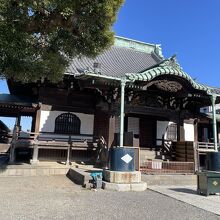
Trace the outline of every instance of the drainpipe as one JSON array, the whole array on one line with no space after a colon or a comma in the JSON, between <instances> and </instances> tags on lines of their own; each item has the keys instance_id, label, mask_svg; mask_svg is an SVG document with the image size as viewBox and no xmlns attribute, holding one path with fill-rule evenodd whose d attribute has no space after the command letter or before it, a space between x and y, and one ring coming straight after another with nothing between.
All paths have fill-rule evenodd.
<instances>
[{"instance_id":1,"label":"drainpipe","mask_svg":"<svg viewBox=\"0 0 220 220\"><path fill-rule=\"evenodd\" d=\"M214 147L215 151L218 151L217 138L217 131L216 116L216 107L215 109L216 96L214 95L211 96L212 106L212 113L213 127L213 131L214 143Z\"/></svg>"},{"instance_id":2,"label":"drainpipe","mask_svg":"<svg viewBox=\"0 0 220 220\"><path fill-rule=\"evenodd\" d=\"M121 79L121 99L120 114L120 147L123 147L123 143L124 131L124 105L125 93L125 89L126 81L125 79Z\"/></svg>"}]
</instances>

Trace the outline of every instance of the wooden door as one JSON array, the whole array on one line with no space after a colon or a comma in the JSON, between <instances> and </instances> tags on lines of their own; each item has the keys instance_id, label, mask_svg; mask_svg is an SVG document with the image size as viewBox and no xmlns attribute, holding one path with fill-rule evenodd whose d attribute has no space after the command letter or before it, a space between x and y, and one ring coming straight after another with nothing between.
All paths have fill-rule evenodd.
<instances>
[{"instance_id":1,"label":"wooden door","mask_svg":"<svg viewBox=\"0 0 220 220\"><path fill-rule=\"evenodd\" d=\"M156 119L152 117L141 117L140 120L140 147L145 148L155 148L156 146Z\"/></svg>"}]
</instances>

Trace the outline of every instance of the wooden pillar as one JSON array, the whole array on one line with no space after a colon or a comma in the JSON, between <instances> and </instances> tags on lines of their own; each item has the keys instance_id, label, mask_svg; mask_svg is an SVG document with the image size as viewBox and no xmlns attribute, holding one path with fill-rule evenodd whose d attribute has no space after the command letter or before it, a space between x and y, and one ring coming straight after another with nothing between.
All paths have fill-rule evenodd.
<instances>
[{"instance_id":1,"label":"wooden pillar","mask_svg":"<svg viewBox=\"0 0 220 220\"><path fill-rule=\"evenodd\" d=\"M217 125L217 139L219 144L220 136L220 132L219 134L220 130L220 124L218 122Z\"/></svg>"},{"instance_id":2,"label":"wooden pillar","mask_svg":"<svg viewBox=\"0 0 220 220\"><path fill-rule=\"evenodd\" d=\"M177 141L185 141L185 137L184 124L184 120L182 119L178 121L177 126Z\"/></svg>"},{"instance_id":3,"label":"wooden pillar","mask_svg":"<svg viewBox=\"0 0 220 220\"><path fill-rule=\"evenodd\" d=\"M40 119L41 113L41 109L39 108L36 112L35 117L32 118L32 128L34 133L39 133L40 125ZM38 147L38 142L37 138L38 134L35 134L34 137L34 144L33 148L32 159L30 161L31 164L37 164L39 162L38 157L39 150Z\"/></svg>"},{"instance_id":4,"label":"wooden pillar","mask_svg":"<svg viewBox=\"0 0 220 220\"><path fill-rule=\"evenodd\" d=\"M107 141L108 147L111 147L112 146L114 141L115 127L115 116L109 116L109 121L108 119L109 123L109 124L108 128L109 127L108 131L109 129L108 134L108 143Z\"/></svg>"},{"instance_id":5,"label":"wooden pillar","mask_svg":"<svg viewBox=\"0 0 220 220\"><path fill-rule=\"evenodd\" d=\"M194 119L194 142L198 142L198 119Z\"/></svg>"},{"instance_id":6,"label":"wooden pillar","mask_svg":"<svg viewBox=\"0 0 220 220\"><path fill-rule=\"evenodd\" d=\"M93 132L95 137L98 138L102 136L103 136L109 148L110 147L111 147L113 143L114 139L115 127L115 116L113 116L107 113L103 112L99 110L97 110L95 114L94 121L94 132Z\"/></svg>"},{"instance_id":7,"label":"wooden pillar","mask_svg":"<svg viewBox=\"0 0 220 220\"><path fill-rule=\"evenodd\" d=\"M21 115L18 115L16 122L16 126L18 127L18 132L22 131L21 130L21 124L20 126L21 122Z\"/></svg>"},{"instance_id":8,"label":"wooden pillar","mask_svg":"<svg viewBox=\"0 0 220 220\"><path fill-rule=\"evenodd\" d=\"M34 131L35 133L39 133L40 127L40 121L41 113L41 109L38 109L36 112L35 119L34 117L35 123L34 122L35 127L34 125Z\"/></svg>"}]
</instances>

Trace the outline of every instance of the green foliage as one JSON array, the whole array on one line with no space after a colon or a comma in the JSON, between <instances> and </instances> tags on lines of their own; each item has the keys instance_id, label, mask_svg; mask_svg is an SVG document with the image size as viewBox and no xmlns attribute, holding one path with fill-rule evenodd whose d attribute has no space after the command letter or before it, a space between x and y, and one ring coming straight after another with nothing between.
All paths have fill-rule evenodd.
<instances>
[{"instance_id":1,"label":"green foliage","mask_svg":"<svg viewBox=\"0 0 220 220\"><path fill-rule=\"evenodd\" d=\"M69 63L70 59L76 56L83 56L94 57L113 44L114 34L111 29L112 24L115 22L118 10L122 4L124 0L6 0L0 0L0 72L4 77L27 82L30 81L35 81L41 78L46 78L52 81L57 81L61 79L65 70Z\"/></svg>"}]
</instances>

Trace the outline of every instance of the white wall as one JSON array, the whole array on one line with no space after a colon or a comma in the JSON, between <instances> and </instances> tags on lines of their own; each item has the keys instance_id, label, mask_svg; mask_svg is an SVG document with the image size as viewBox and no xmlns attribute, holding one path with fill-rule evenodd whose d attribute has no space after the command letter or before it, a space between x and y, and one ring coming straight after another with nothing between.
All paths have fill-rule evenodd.
<instances>
[{"instance_id":1,"label":"white wall","mask_svg":"<svg viewBox=\"0 0 220 220\"><path fill-rule=\"evenodd\" d=\"M195 125L191 124L184 123L185 138L185 141L194 141L194 126Z\"/></svg>"},{"instance_id":2,"label":"white wall","mask_svg":"<svg viewBox=\"0 0 220 220\"><path fill-rule=\"evenodd\" d=\"M212 111L212 106L208 106L200 108L200 112L203 113L211 113ZM215 106L216 110L220 110L220 104L216 104Z\"/></svg>"},{"instance_id":3,"label":"white wall","mask_svg":"<svg viewBox=\"0 0 220 220\"><path fill-rule=\"evenodd\" d=\"M68 112L60 111L41 111L40 124L40 132L54 132L55 124L55 118L61 114L66 113ZM81 134L93 134L94 116L95 115L81 113L69 112L75 114L81 121L80 135Z\"/></svg>"}]
</instances>

